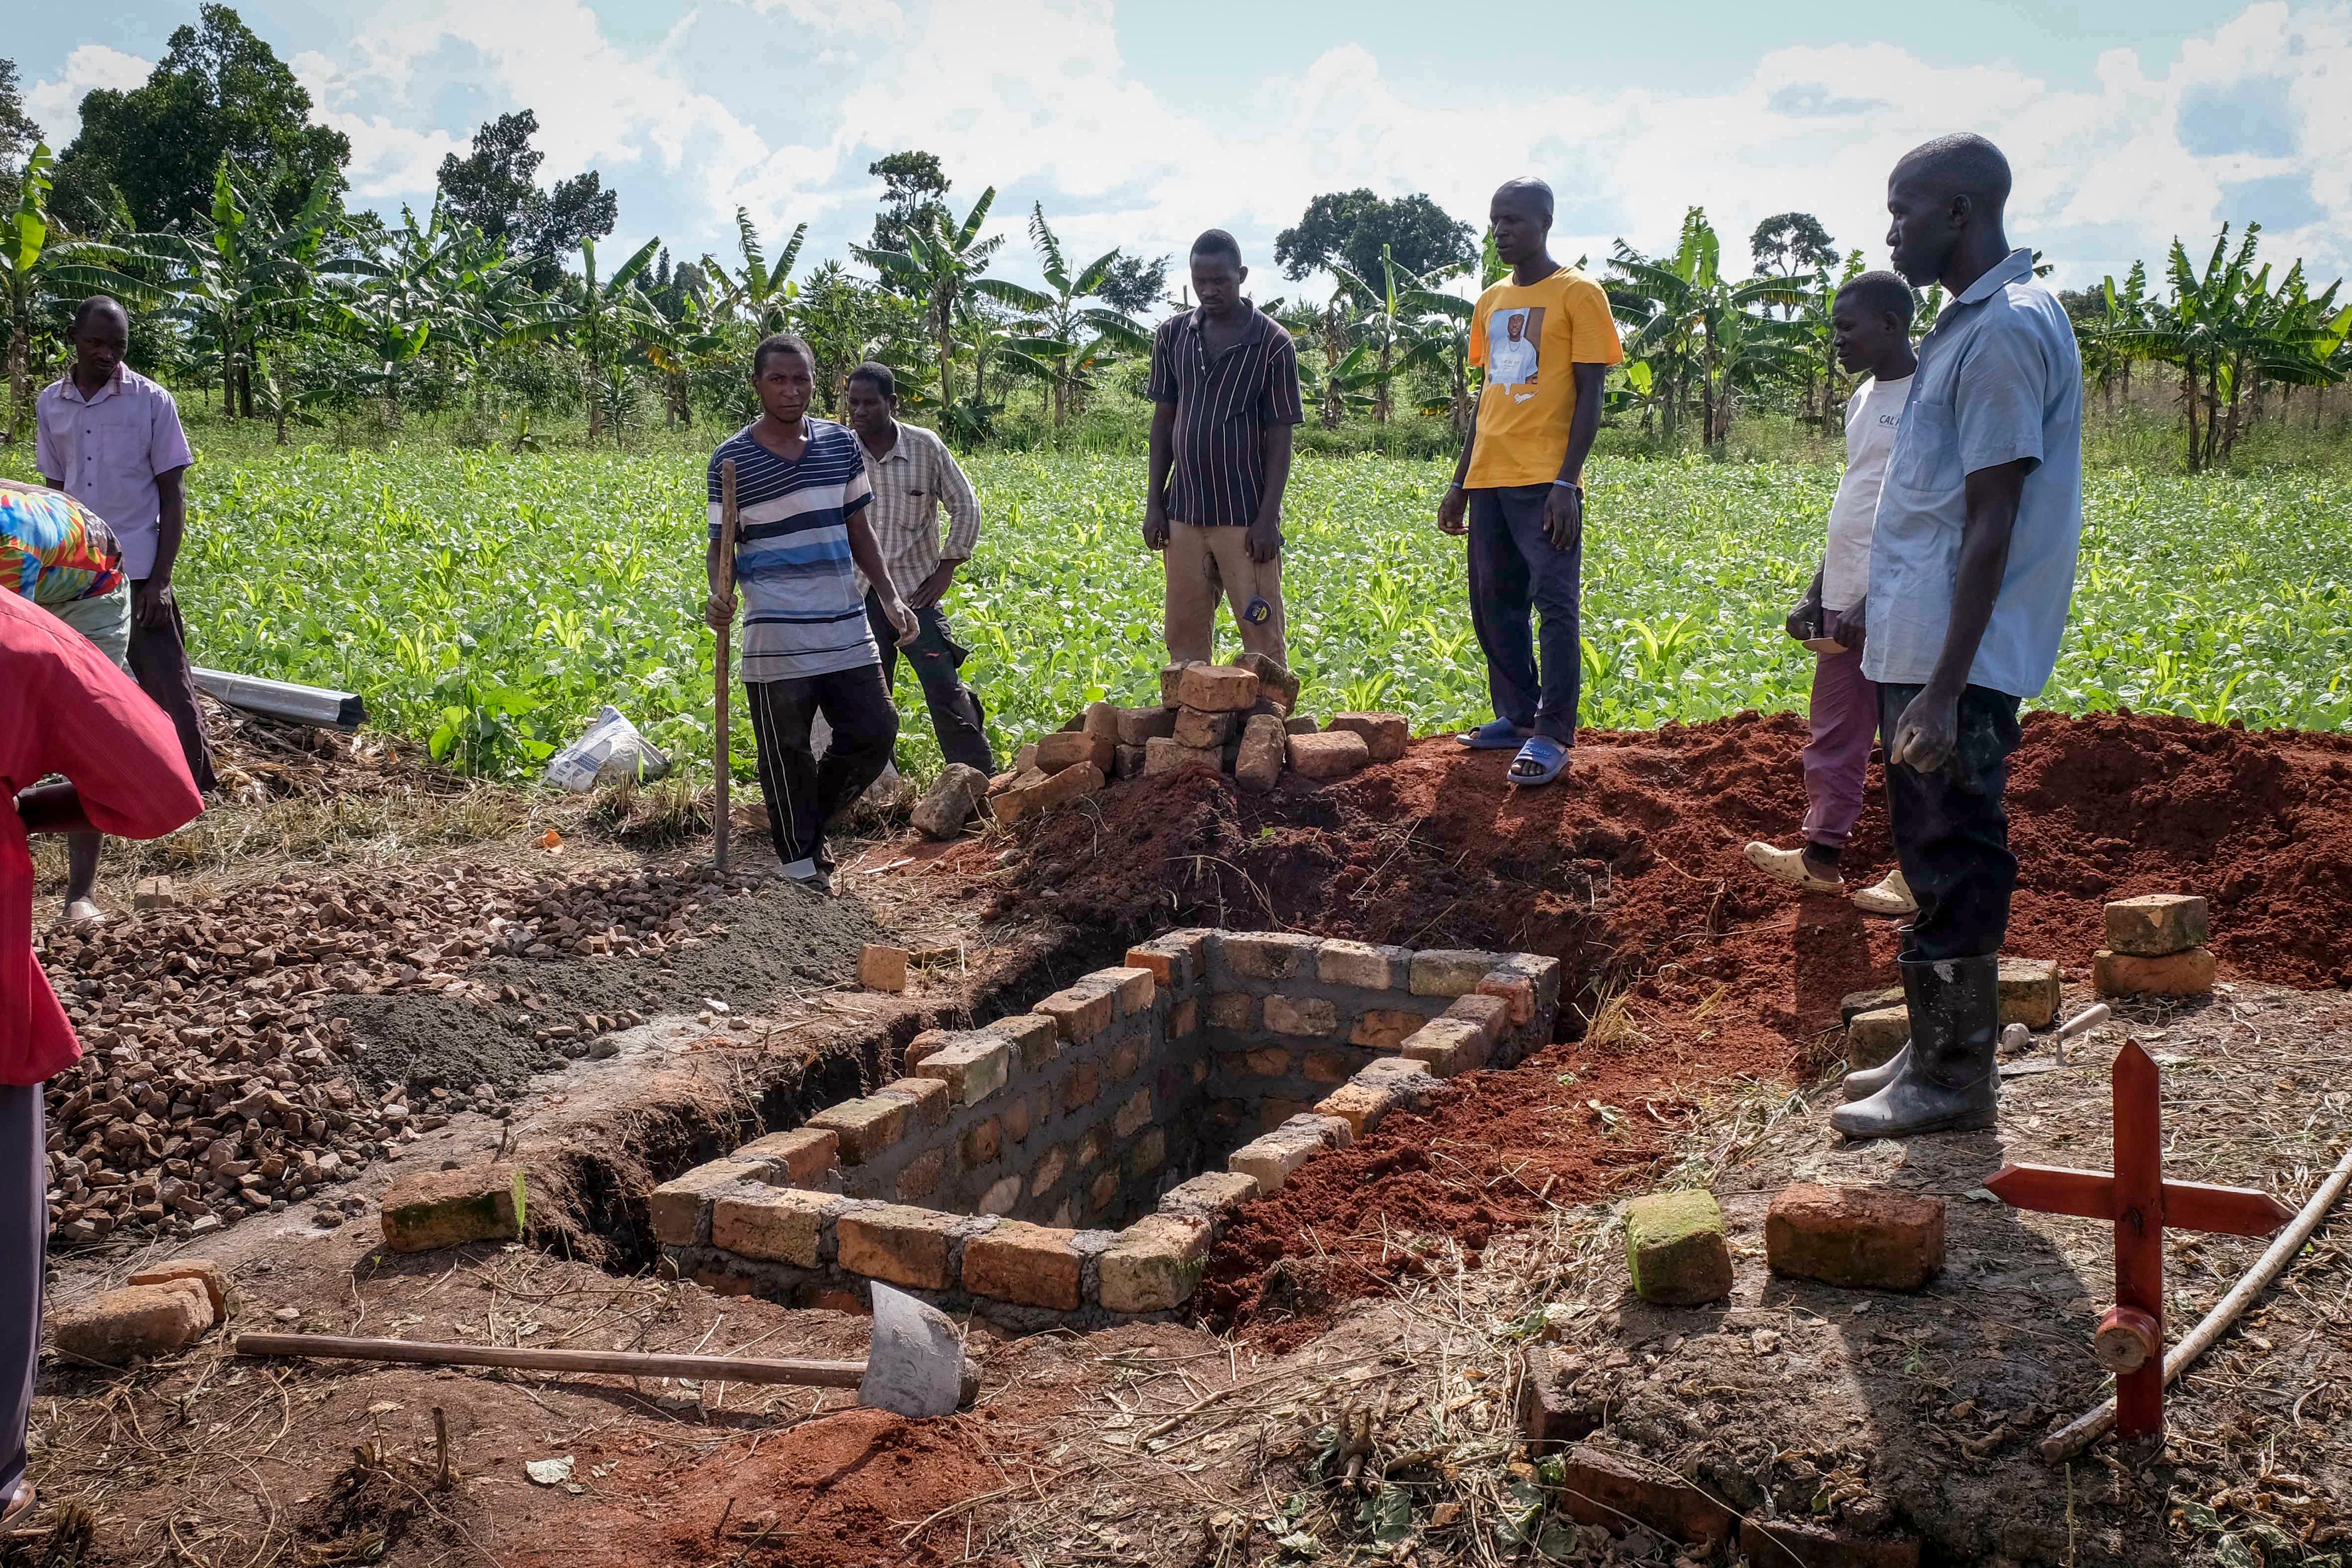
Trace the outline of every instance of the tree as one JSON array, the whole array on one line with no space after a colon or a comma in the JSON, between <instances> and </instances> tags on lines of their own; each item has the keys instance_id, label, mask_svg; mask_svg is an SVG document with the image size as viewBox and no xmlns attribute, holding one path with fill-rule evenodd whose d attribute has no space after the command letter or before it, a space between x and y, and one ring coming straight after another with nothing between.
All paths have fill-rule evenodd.
<instances>
[{"instance_id":1,"label":"tree","mask_svg":"<svg viewBox=\"0 0 2352 1568\"><path fill-rule=\"evenodd\" d=\"M0 298L5 298L8 340L7 360L11 405L7 439L20 441L35 410L29 361L38 313L46 307L100 291L135 299L144 290L139 281L123 270L135 258L118 247L54 234L47 205L50 185L51 153L46 145L37 142L15 180L18 193L15 209L0 231Z\"/></svg>"},{"instance_id":2,"label":"tree","mask_svg":"<svg viewBox=\"0 0 2352 1568\"><path fill-rule=\"evenodd\" d=\"M895 153L869 164L868 173L885 181L884 203L875 220L869 249L903 251L909 233L928 231L935 218L944 226L951 216L943 199L951 185L936 154L912 150Z\"/></svg>"},{"instance_id":3,"label":"tree","mask_svg":"<svg viewBox=\"0 0 2352 1568\"><path fill-rule=\"evenodd\" d=\"M530 144L539 129L535 112L526 108L483 123L475 132L469 157L446 154L438 173L439 197L456 225L472 226L526 263L534 286L544 291L554 289L562 260L584 241L609 237L617 221L617 194L602 189L600 174L593 169L559 182L551 190L541 190L535 180L545 155Z\"/></svg>"},{"instance_id":4,"label":"tree","mask_svg":"<svg viewBox=\"0 0 2352 1568\"><path fill-rule=\"evenodd\" d=\"M1116 258L1095 293L1109 308L1129 317L1142 316L1160 307L1165 301L1171 257L1164 255L1149 260L1121 250L1111 253Z\"/></svg>"},{"instance_id":5,"label":"tree","mask_svg":"<svg viewBox=\"0 0 2352 1568\"><path fill-rule=\"evenodd\" d=\"M225 5L205 4L194 26L182 25L170 35L166 52L142 87L127 91L96 89L82 99L80 133L58 162L58 187L74 195L71 220L84 227L109 205L108 189L121 193L136 227L149 230L201 226L213 211L216 174L225 156L244 170L278 223L293 223L323 179L331 197L340 197L351 146L342 132L310 123L311 100L287 66Z\"/></svg>"},{"instance_id":6,"label":"tree","mask_svg":"<svg viewBox=\"0 0 2352 1568\"><path fill-rule=\"evenodd\" d=\"M24 110L16 61L0 57L0 211L14 211L21 195L20 174L37 145L42 144L39 128Z\"/></svg>"},{"instance_id":7,"label":"tree","mask_svg":"<svg viewBox=\"0 0 2352 1568\"><path fill-rule=\"evenodd\" d=\"M1432 315L1452 321L1452 306L1463 306L1466 320L1468 303L1440 292L1438 286L1467 264L1448 261L1423 275L1407 273L1384 247L1375 282L1338 263L1326 264L1340 282L1338 299L1348 299L1361 312L1352 324L1361 340L1354 356L1369 355L1372 413L1376 425L1388 425L1392 410L1392 385L1395 375L1412 362L1443 369L1443 361L1422 351L1422 323ZM1462 388L1466 401L1466 356ZM1466 329L1461 341L1466 355Z\"/></svg>"},{"instance_id":8,"label":"tree","mask_svg":"<svg viewBox=\"0 0 2352 1568\"><path fill-rule=\"evenodd\" d=\"M1750 237L1752 263L1759 271L1771 271L1784 277L1824 271L1837 264L1839 258L1832 237L1817 218L1805 212L1788 212L1766 218L1757 226Z\"/></svg>"},{"instance_id":9,"label":"tree","mask_svg":"<svg viewBox=\"0 0 2352 1568\"><path fill-rule=\"evenodd\" d=\"M790 330L793 302L799 290L789 279L807 232L806 222L797 226L773 264L766 263L760 237L744 207L739 206L736 216L743 265L731 274L707 254L701 265L719 291L723 309L741 312L762 336Z\"/></svg>"},{"instance_id":10,"label":"tree","mask_svg":"<svg viewBox=\"0 0 2352 1568\"><path fill-rule=\"evenodd\" d=\"M1418 194L1385 202L1368 188L1321 195L1313 198L1297 226L1282 231L1276 237L1275 255L1286 278L1296 280L1342 264L1362 279L1380 276L1384 250L1405 272L1419 275L1448 264L1469 265L1476 257L1471 227L1452 218L1426 195Z\"/></svg>"},{"instance_id":11,"label":"tree","mask_svg":"<svg viewBox=\"0 0 2352 1568\"><path fill-rule=\"evenodd\" d=\"M828 414L838 408L849 373L868 358L889 363L899 375L901 396L913 407L929 401L922 389L931 373L910 345L920 342L927 328L924 314L917 304L853 277L838 261L827 261L812 271L796 298L793 322L816 354L820 397Z\"/></svg>"},{"instance_id":12,"label":"tree","mask_svg":"<svg viewBox=\"0 0 2352 1568\"><path fill-rule=\"evenodd\" d=\"M920 222L907 231L904 249L858 248L859 257L878 270L885 283L923 304L936 342L941 405L950 408L954 402L951 364L959 306L968 287L978 279L1002 242L1001 237L981 238L978 234L996 194L992 185L986 190L960 225L944 205L920 213Z\"/></svg>"},{"instance_id":13,"label":"tree","mask_svg":"<svg viewBox=\"0 0 2352 1568\"><path fill-rule=\"evenodd\" d=\"M1019 324L1028 331L1000 353L1005 359L1045 382L1049 390L1055 426L1063 426L1110 351L1119 348L1149 353L1150 337L1124 313L1107 305L1088 305L1087 300L1103 298L1106 280L1122 255L1115 247L1074 274L1038 203L1034 205L1029 228L1049 292L1041 292L1000 279L980 279L971 285L973 292L1031 313L1033 320Z\"/></svg>"}]
</instances>

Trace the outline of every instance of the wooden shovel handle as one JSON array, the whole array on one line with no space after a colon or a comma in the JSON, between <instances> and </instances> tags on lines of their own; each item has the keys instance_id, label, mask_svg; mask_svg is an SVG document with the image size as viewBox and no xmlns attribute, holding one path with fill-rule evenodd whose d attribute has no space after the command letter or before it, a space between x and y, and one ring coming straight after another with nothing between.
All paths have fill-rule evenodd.
<instances>
[{"instance_id":1,"label":"wooden shovel handle","mask_svg":"<svg viewBox=\"0 0 2352 1568\"><path fill-rule=\"evenodd\" d=\"M730 727L731 707L729 692L731 636L730 629L718 629L714 675L715 808L713 818L714 863L722 875L728 867L730 833ZM718 555L719 581L726 589L732 589L739 528L736 468L733 459L721 459L721 517Z\"/></svg>"},{"instance_id":2,"label":"wooden shovel handle","mask_svg":"<svg viewBox=\"0 0 2352 1568\"><path fill-rule=\"evenodd\" d=\"M710 1381L850 1388L859 1386L866 1371L866 1362L738 1358L726 1356L527 1348L284 1333L244 1333L235 1339L236 1353L247 1356L288 1356L371 1361L408 1364L507 1367L548 1372L603 1373L639 1377L685 1377Z\"/></svg>"}]
</instances>

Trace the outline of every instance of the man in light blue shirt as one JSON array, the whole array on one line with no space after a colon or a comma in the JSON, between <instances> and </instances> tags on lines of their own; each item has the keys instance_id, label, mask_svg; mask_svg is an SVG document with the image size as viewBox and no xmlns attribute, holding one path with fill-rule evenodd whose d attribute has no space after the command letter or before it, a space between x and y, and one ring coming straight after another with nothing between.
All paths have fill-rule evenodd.
<instances>
[{"instance_id":1,"label":"man in light blue shirt","mask_svg":"<svg viewBox=\"0 0 2352 1568\"><path fill-rule=\"evenodd\" d=\"M2053 673L2071 598L2081 525L2081 365L2073 329L2056 298L2035 280L2031 250L2011 248L2002 223L2011 177L2004 155L1981 136L1946 136L1906 153L1889 178L1893 267L1916 287L1940 282L1952 298L1924 341L1875 516L1869 583L1870 627L1862 672L1878 685L1893 839L1919 911L1900 955L1912 1040L1886 1069L1847 1076L1850 1102L1832 1115L1838 1131L1856 1139L1991 1127L1997 1111L1998 961L2017 872L2002 803L2008 760L2019 739L2018 704L2039 692Z\"/></svg>"}]
</instances>

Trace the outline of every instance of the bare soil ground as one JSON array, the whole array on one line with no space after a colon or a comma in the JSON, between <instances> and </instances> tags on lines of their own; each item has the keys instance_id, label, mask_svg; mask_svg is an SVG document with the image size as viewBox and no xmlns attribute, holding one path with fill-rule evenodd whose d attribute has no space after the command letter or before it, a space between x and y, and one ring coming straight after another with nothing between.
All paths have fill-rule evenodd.
<instances>
[{"instance_id":1,"label":"bare soil ground","mask_svg":"<svg viewBox=\"0 0 2352 1568\"><path fill-rule=\"evenodd\" d=\"M643 998L644 1025L599 1031L614 1050L520 1074L493 1115L459 1110L312 1202L260 1212L195 1247L118 1237L53 1258L53 1301L102 1288L152 1256L197 1249L231 1268L246 1302L234 1325L509 1343L857 1355L857 1319L713 1295L645 1268L642 1196L655 1181L884 1075L919 1028L982 1019L1171 924L1214 922L1560 953L1578 979L1579 1033L1508 1072L1479 1075L1246 1211L1218 1249L1196 1322L1007 1340L974 1322L983 1399L950 1421L908 1424L800 1391L233 1359L221 1340L126 1373L45 1363L34 1422L40 1512L0 1548L7 1563L616 1563L642 1565L1676 1562L1665 1542L1573 1525L1516 1443L1517 1383L1540 1339L1570 1347L1601 1419L1592 1442L1696 1481L1740 1511L1920 1542L1928 1563L2341 1563L2347 1508L2352 1219L2325 1228L2286 1280L2177 1388L2168 1439L2044 1467L2032 1443L2099 1397L2087 1334L2111 1288L2104 1226L2011 1212L1969 1196L2003 1158L2105 1165L2107 1059L2128 1028L2164 1065L2169 1175L2264 1186L2294 1205L2338 1152L2352 1081L2342 1054L2352 807L2344 742L2116 718L2032 722L2011 799L2026 872L2011 949L2086 967L2102 898L2178 889L2209 896L2229 990L2194 1009L2131 1011L2059 1069L2011 1079L2000 1133L1844 1149L1826 1132L1824 1005L1885 973L1892 940L1748 880L1738 842L1787 832L1801 795L1785 719L1592 739L1566 789L1508 795L1499 763L1432 742L1340 785L1251 800L1211 781L1142 781L1087 800L1024 834L934 848L877 832L804 935L778 937L783 887L731 893L703 944L668 955L480 956L458 1005L495 1014L511 984L593 1014ZM706 849L672 841L650 802L620 812L447 786L395 758L343 795L333 757L319 777L211 814L200 842L116 857L110 879L170 866L225 928L250 889L299 873L507 867L557 884L682 872ZM1762 1208L1792 1178L1906 1186L1950 1200L1950 1266L1917 1297L1840 1291L1773 1279L1761 1260ZM543 1193L530 1242L403 1259L378 1247L372 1197L413 1162L476 1161L503 1147L529 1162ZM1738 1289L1722 1307L1665 1312L1627 1293L1615 1205L1657 1182L1712 1184L1738 1228ZM856 992L841 964L873 931L962 949L903 998ZM2259 1244L2174 1236L2175 1331L2217 1300ZM1349 1489L1339 1431L1369 1421L1370 1488ZM570 1455L570 1480L535 1484L523 1465ZM1874 808L1856 858L1885 854Z\"/></svg>"}]
</instances>

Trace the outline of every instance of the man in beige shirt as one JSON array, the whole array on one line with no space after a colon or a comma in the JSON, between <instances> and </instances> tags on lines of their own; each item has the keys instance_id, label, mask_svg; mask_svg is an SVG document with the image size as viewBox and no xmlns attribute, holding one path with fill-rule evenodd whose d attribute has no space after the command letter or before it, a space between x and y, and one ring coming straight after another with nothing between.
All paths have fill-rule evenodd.
<instances>
[{"instance_id":1,"label":"man in beige shirt","mask_svg":"<svg viewBox=\"0 0 2352 1568\"><path fill-rule=\"evenodd\" d=\"M847 377L844 406L846 423L858 437L873 496L868 520L891 582L917 617L918 634L902 643L869 584L866 603L868 620L880 650L885 684L893 685L901 646L920 683L943 758L993 774L995 764L978 694L960 675L970 650L954 640L940 605L957 569L975 550L982 515L971 484L940 438L929 429L897 422L895 374L888 366L869 361ZM950 523L943 548L937 514L944 503Z\"/></svg>"}]
</instances>

